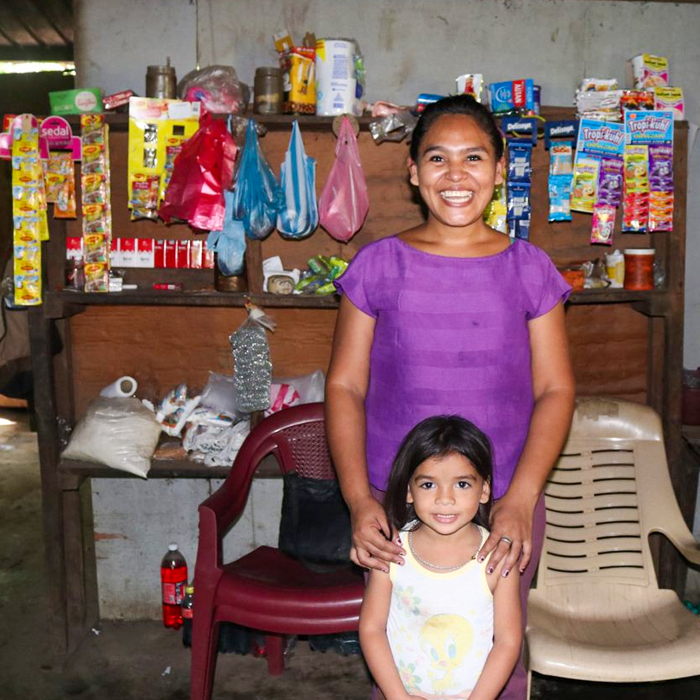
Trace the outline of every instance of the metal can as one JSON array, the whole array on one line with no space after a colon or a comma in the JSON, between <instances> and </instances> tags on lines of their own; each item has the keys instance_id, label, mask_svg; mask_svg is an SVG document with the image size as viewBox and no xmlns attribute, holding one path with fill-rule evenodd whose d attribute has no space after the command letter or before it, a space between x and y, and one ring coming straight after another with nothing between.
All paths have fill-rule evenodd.
<instances>
[{"instance_id":1,"label":"metal can","mask_svg":"<svg viewBox=\"0 0 700 700\"><path fill-rule=\"evenodd\" d=\"M151 98L176 99L176 76L174 67L169 64L163 66L153 65L147 67L146 82L146 96Z\"/></svg>"},{"instance_id":2,"label":"metal can","mask_svg":"<svg viewBox=\"0 0 700 700\"><path fill-rule=\"evenodd\" d=\"M278 114L282 113L283 101L283 91L282 72L280 68L276 67L261 67L256 69L254 81L254 112L260 114Z\"/></svg>"}]
</instances>

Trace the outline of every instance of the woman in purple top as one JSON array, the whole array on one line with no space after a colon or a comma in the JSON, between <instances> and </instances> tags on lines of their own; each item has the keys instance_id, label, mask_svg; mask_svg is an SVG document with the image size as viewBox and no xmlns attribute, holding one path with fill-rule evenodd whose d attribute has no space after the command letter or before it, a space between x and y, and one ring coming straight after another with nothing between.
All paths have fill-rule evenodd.
<instances>
[{"instance_id":1,"label":"woman in purple top","mask_svg":"<svg viewBox=\"0 0 700 700\"><path fill-rule=\"evenodd\" d=\"M454 412L473 422L491 438L494 450L494 498L490 536L481 551L482 559L494 550L488 566L495 568L504 557L503 576L516 568L521 574L521 590L525 598L541 547L544 525L543 486L565 440L573 411L574 387L565 331L563 303L571 290L543 251L524 241L511 239L485 225L482 216L496 185L503 181L503 140L494 119L486 109L469 96L455 96L428 106L414 131L408 163L411 184L417 186L428 211L427 222L400 234L376 241L362 249L337 284L342 296L326 390L326 419L331 450L353 525L353 560L363 567L388 570L388 562L403 563L403 552L381 506L392 461L405 434L425 417ZM526 676L520 664L500 698L526 698Z\"/></svg>"}]
</instances>

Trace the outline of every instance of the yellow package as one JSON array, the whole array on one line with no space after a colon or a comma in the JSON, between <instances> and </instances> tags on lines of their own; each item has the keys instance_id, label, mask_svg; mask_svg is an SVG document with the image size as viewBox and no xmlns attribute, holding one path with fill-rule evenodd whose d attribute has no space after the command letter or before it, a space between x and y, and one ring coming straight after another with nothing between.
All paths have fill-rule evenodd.
<instances>
[{"instance_id":1,"label":"yellow package","mask_svg":"<svg viewBox=\"0 0 700 700\"><path fill-rule=\"evenodd\" d=\"M592 158L582 157L578 157L574 165L574 170L571 203L571 210L586 213L593 213L594 207L597 201L597 189L599 174L600 164L598 160Z\"/></svg>"},{"instance_id":2,"label":"yellow package","mask_svg":"<svg viewBox=\"0 0 700 700\"><path fill-rule=\"evenodd\" d=\"M284 112L289 113L316 114L316 93L315 60L316 52L315 48L299 47L293 47L281 60L285 77L284 81L285 95Z\"/></svg>"},{"instance_id":3,"label":"yellow package","mask_svg":"<svg viewBox=\"0 0 700 700\"><path fill-rule=\"evenodd\" d=\"M84 290L87 292L109 292L109 267L107 263L94 262L84 264L85 285Z\"/></svg>"},{"instance_id":4,"label":"yellow package","mask_svg":"<svg viewBox=\"0 0 700 700\"><path fill-rule=\"evenodd\" d=\"M163 198L170 172L166 174L166 166L171 166L178 151L172 149L179 147L199 129L200 103L194 103L162 99L131 97L129 104L129 149L128 168L129 208L134 209L134 202L140 202L143 198L143 184L134 187L135 183L151 182L154 175L158 177L158 197ZM157 216L157 199L156 206L151 208L148 219ZM137 205L140 217L144 215L145 210Z\"/></svg>"}]
</instances>

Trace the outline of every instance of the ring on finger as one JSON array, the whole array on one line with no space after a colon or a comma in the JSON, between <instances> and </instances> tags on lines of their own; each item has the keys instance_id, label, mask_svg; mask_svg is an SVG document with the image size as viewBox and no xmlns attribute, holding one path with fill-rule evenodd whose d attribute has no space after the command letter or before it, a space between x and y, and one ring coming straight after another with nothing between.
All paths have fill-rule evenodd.
<instances>
[{"instance_id":1,"label":"ring on finger","mask_svg":"<svg viewBox=\"0 0 700 700\"><path fill-rule=\"evenodd\" d=\"M512 540L507 536L502 536L499 541L503 541L505 542L510 546L512 546Z\"/></svg>"}]
</instances>

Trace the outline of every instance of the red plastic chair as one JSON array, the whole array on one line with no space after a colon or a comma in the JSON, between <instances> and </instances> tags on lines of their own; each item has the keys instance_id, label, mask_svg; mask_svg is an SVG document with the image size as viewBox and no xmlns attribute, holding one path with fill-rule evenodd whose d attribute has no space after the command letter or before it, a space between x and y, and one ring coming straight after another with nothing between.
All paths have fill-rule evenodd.
<instances>
[{"instance_id":1,"label":"red plastic chair","mask_svg":"<svg viewBox=\"0 0 700 700\"><path fill-rule=\"evenodd\" d=\"M364 585L361 573L355 568L326 573L314 573L275 548L262 546L228 565L222 563L222 540L229 527L243 512L256 468L264 457L273 453L283 473L297 471L301 476L313 478L335 478L326 441L322 403L314 403L286 409L267 418L251 431L241 448L226 480L219 489L199 506L199 542L194 576L196 603L193 626L191 670L191 700L208 700L211 696L217 656L219 622L228 621L265 632L269 674L278 676L284 669L283 635L309 635L357 631Z\"/></svg>"}]
</instances>

